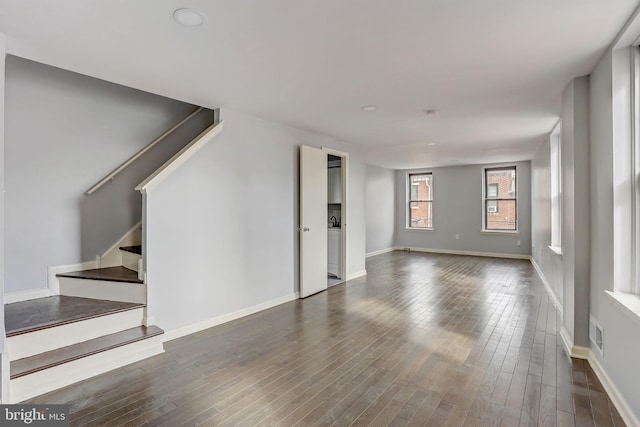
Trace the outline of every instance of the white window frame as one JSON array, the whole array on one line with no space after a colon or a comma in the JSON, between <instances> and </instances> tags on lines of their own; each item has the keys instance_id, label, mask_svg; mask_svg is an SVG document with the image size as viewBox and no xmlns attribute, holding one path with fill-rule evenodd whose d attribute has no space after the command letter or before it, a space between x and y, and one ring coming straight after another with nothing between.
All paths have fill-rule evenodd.
<instances>
[{"instance_id":1,"label":"white window frame","mask_svg":"<svg viewBox=\"0 0 640 427\"><path fill-rule=\"evenodd\" d=\"M488 165L482 169L482 225L481 232L489 234L519 234L519 216L518 212L519 206L518 199L519 195L518 186L518 174L517 165L513 164L505 164L499 165ZM490 200L494 200L498 201L503 200L515 200L515 206L516 216L515 221L515 229L497 229L487 228L487 202ZM515 198L508 198L488 199L487 194L487 182L486 184L487 171L496 170L501 170L504 169L511 169L515 171L515 181L514 186L515 194Z\"/></svg>"},{"instance_id":2,"label":"white window frame","mask_svg":"<svg viewBox=\"0 0 640 427\"><path fill-rule=\"evenodd\" d=\"M416 171L412 172L408 172L406 175L406 194L407 198L406 209L406 229L410 230L414 230L433 231L434 227L434 208L433 210L434 202L434 177L432 171ZM431 211L432 215L431 222L431 227L415 227L411 226L411 202L431 202ZM424 199L412 200L411 195L411 176L415 176L418 175L431 175L431 199Z\"/></svg>"},{"instance_id":3,"label":"white window frame","mask_svg":"<svg viewBox=\"0 0 640 427\"><path fill-rule=\"evenodd\" d=\"M551 177L550 182L551 210L551 240L549 248L558 255L562 255L562 227L563 205L562 157L562 150L561 137L562 123L560 119L554 127L550 135L550 173Z\"/></svg>"}]
</instances>

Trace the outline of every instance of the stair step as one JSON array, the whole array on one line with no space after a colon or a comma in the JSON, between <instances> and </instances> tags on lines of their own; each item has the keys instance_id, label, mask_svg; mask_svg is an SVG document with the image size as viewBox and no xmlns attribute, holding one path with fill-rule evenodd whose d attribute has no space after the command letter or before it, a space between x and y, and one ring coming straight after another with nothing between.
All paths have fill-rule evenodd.
<instances>
[{"instance_id":1,"label":"stair step","mask_svg":"<svg viewBox=\"0 0 640 427\"><path fill-rule=\"evenodd\" d=\"M94 339L14 361L10 363L11 373L11 379L17 378L57 366L99 353L163 334L165 332L156 326L145 327L144 325Z\"/></svg>"},{"instance_id":2,"label":"stair step","mask_svg":"<svg viewBox=\"0 0 640 427\"><path fill-rule=\"evenodd\" d=\"M119 282L134 283L140 284L144 282L138 278L138 274L136 271L120 266L112 267L94 269L78 271L74 272L62 273L55 275L58 277L77 278L79 279L98 280Z\"/></svg>"},{"instance_id":3,"label":"stair step","mask_svg":"<svg viewBox=\"0 0 640 427\"><path fill-rule=\"evenodd\" d=\"M142 246L140 245L135 245L133 246L119 247L120 250L136 254L141 255L142 255Z\"/></svg>"},{"instance_id":4,"label":"stair step","mask_svg":"<svg viewBox=\"0 0 640 427\"><path fill-rule=\"evenodd\" d=\"M144 304L101 300L60 295L27 301L8 304L4 306L6 336L10 337L31 332L63 325L144 307Z\"/></svg>"}]
</instances>

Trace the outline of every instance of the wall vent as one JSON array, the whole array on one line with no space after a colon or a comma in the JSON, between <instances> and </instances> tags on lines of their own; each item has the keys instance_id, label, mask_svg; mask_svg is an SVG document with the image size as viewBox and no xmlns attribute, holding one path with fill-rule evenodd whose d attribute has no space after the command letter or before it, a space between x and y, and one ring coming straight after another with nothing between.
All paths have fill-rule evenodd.
<instances>
[{"instance_id":1,"label":"wall vent","mask_svg":"<svg viewBox=\"0 0 640 427\"><path fill-rule=\"evenodd\" d=\"M604 334L603 329L600 324L596 321L594 317L590 315L589 328L589 336L590 340L595 346L601 356L603 356L604 351Z\"/></svg>"}]
</instances>

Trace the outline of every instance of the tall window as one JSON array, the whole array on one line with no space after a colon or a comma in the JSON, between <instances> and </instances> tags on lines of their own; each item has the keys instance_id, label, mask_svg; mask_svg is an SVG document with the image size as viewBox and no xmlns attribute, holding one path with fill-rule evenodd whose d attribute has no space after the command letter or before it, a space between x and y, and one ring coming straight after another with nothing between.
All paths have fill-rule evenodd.
<instances>
[{"instance_id":1,"label":"tall window","mask_svg":"<svg viewBox=\"0 0 640 427\"><path fill-rule=\"evenodd\" d=\"M560 254L562 245L561 238L562 214L562 188L561 153L561 123L559 122L554 128L551 133L550 142L550 152L551 156L550 160L551 190L550 188L551 202L551 249Z\"/></svg>"},{"instance_id":2,"label":"tall window","mask_svg":"<svg viewBox=\"0 0 640 427\"><path fill-rule=\"evenodd\" d=\"M485 182L484 195L484 230L492 230L517 231L517 195L516 166L511 167L491 168L485 168L484 184Z\"/></svg>"},{"instance_id":3,"label":"tall window","mask_svg":"<svg viewBox=\"0 0 640 427\"><path fill-rule=\"evenodd\" d=\"M433 181L431 173L422 173L420 174L409 174L408 179L409 188L408 191L408 224L409 228L428 229L433 228Z\"/></svg>"}]
</instances>

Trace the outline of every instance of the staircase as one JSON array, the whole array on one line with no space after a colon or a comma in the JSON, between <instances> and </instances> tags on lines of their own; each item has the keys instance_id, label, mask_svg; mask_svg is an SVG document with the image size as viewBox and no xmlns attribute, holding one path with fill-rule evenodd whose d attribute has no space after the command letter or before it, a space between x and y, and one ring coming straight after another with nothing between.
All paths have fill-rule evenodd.
<instances>
[{"instance_id":1,"label":"staircase","mask_svg":"<svg viewBox=\"0 0 640 427\"><path fill-rule=\"evenodd\" d=\"M163 352L162 330L155 326L145 326L146 288L141 271L141 245L120 247L122 265L57 274L60 287L60 295L5 305L6 350L10 361L10 403L16 403L73 383Z\"/></svg>"}]
</instances>

